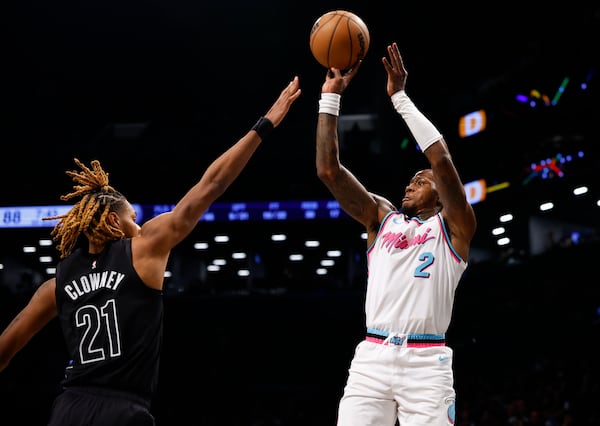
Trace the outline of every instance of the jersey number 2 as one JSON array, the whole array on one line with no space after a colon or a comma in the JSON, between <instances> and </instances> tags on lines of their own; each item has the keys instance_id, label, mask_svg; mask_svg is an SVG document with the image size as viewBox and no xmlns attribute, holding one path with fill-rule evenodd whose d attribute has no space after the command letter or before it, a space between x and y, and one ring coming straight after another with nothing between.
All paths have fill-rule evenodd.
<instances>
[{"instance_id":1,"label":"jersey number 2","mask_svg":"<svg viewBox=\"0 0 600 426\"><path fill-rule=\"evenodd\" d=\"M424 252L419 256L419 260L423 262L415 268L414 277L429 278L431 273L424 271L433 264L434 258L433 254L430 252Z\"/></svg>"}]
</instances>

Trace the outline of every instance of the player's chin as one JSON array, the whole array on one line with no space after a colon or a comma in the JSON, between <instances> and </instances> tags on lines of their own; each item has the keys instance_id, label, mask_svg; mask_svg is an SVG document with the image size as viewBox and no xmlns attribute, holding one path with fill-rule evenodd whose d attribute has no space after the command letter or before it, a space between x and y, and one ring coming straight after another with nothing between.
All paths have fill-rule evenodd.
<instances>
[{"instance_id":1,"label":"player's chin","mask_svg":"<svg viewBox=\"0 0 600 426\"><path fill-rule=\"evenodd\" d=\"M411 217L415 215L416 211L413 203L407 202L402 202L401 207L401 211L407 216Z\"/></svg>"}]
</instances>

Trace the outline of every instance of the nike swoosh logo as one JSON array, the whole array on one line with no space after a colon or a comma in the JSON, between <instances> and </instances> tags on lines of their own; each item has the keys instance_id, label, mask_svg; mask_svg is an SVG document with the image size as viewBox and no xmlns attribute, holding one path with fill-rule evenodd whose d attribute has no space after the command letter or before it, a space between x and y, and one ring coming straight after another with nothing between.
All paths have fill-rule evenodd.
<instances>
[{"instance_id":1,"label":"nike swoosh logo","mask_svg":"<svg viewBox=\"0 0 600 426\"><path fill-rule=\"evenodd\" d=\"M438 358L440 362L444 362L448 360L450 358L447 356L439 356L439 358Z\"/></svg>"}]
</instances>

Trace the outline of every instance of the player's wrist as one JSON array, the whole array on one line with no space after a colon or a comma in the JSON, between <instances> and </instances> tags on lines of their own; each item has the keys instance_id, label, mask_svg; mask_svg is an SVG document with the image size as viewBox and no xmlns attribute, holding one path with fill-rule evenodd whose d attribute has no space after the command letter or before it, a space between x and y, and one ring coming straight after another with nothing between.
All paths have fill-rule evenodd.
<instances>
[{"instance_id":1,"label":"player's wrist","mask_svg":"<svg viewBox=\"0 0 600 426\"><path fill-rule=\"evenodd\" d=\"M273 124L268 118L264 117L260 117L256 123L250 130L254 130L260 137L263 141L269 133L270 134L274 128Z\"/></svg>"},{"instance_id":2,"label":"player's wrist","mask_svg":"<svg viewBox=\"0 0 600 426\"><path fill-rule=\"evenodd\" d=\"M420 148L423 152L433 144L441 139L442 135L432 123L421 113L408 96L404 90L399 90L390 97L393 105L396 110L403 118Z\"/></svg>"},{"instance_id":3,"label":"player's wrist","mask_svg":"<svg viewBox=\"0 0 600 426\"><path fill-rule=\"evenodd\" d=\"M341 94L326 92L328 93L322 93L319 102L319 113L325 113L336 116L339 116L340 107L341 103Z\"/></svg>"}]
</instances>

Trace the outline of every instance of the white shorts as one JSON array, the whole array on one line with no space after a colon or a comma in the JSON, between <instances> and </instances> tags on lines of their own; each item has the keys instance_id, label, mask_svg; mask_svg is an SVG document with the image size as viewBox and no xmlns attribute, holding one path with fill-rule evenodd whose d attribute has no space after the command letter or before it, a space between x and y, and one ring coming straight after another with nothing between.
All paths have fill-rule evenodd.
<instances>
[{"instance_id":1,"label":"white shorts","mask_svg":"<svg viewBox=\"0 0 600 426\"><path fill-rule=\"evenodd\" d=\"M338 426L394 426L399 419L399 426L439 425L440 426L453 425L455 420L455 396L452 364L453 350L447 346L409 347L405 344L386 344L364 340L357 345L350 367L348 379L338 409Z\"/></svg>"}]
</instances>

